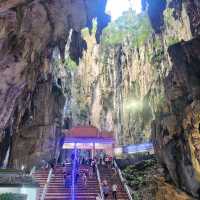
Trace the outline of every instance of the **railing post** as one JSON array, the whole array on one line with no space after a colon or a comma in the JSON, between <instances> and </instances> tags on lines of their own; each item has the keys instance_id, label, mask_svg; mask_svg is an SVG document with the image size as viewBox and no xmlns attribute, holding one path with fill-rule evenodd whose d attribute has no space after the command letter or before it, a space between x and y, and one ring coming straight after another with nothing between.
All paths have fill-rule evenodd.
<instances>
[{"instance_id":1,"label":"railing post","mask_svg":"<svg viewBox=\"0 0 200 200\"><path fill-rule=\"evenodd\" d=\"M36 171L36 167L34 165L33 168L31 170L29 175L32 176L32 174Z\"/></svg>"},{"instance_id":2,"label":"railing post","mask_svg":"<svg viewBox=\"0 0 200 200\"><path fill-rule=\"evenodd\" d=\"M104 196L101 182L100 174L97 163L96 165L97 176L98 180L100 189L100 195L102 200L104 200Z\"/></svg>"},{"instance_id":3,"label":"railing post","mask_svg":"<svg viewBox=\"0 0 200 200\"><path fill-rule=\"evenodd\" d=\"M40 200L44 200L45 197L47 192L48 186L51 180L52 172L53 174L53 170L52 167L49 171L49 172L46 184L45 184L42 192L42 196L41 196ZM56 156L56 160L55 165L57 165L58 160L60 153L59 151Z\"/></svg>"},{"instance_id":4,"label":"railing post","mask_svg":"<svg viewBox=\"0 0 200 200\"><path fill-rule=\"evenodd\" d=\"M114 165L117 170L119 176L122 184L123 184L125 190L129 198L129 200L133 200L132 195L131 197L131 193L128 187L128 186L125 181L122 175L121 171L118 166L115 160L114 161Z\"/></svg>"}]
</instances>

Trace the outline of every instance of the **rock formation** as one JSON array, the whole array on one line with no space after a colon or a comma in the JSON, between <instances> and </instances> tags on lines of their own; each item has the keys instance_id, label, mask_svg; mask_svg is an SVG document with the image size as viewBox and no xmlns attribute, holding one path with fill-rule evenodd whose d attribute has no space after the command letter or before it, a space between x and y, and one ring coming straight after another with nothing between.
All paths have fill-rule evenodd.
<instances>
[{"instance_id":1,"label":"rock formation","mask_svg":"<svg viewBox=\"0 0 200 200\"><path fill-rule=\"evenodd\" d=\"M109 37L114 40L120 35L117 33L111 37L112 33L105 29L100 44L96 44L94 33L91 36L86 30L82 33L87 43L88 48L84 53L78 68L72 72L71 93L72 101L69 101L67 115L71 113L74 124L89 123L89 121L94 125L101 129L115 132L117 144L139 143L151 140L151 122L162 109L162 105L165 101L164 94L164 87L163 83L165 78L171 69L171 62L167 50L170 45L182 40L188 40L192 37L189 27L189 19L184 8L178 20L174 19L173 14L174 9L169 7L164 10L163 22L165 26L162 34L156 34L151 30L150 25L145 14L140 15L137 23L141 24L141 31L134 36L126 36L121 40L110 44ZM124 17L126 21L129 16L124 16L119 23L123 23ZM138 41L133 43L134 37L139 37ZM129 23L134 23L135 19Z\"/></svg>"},{"instance_id":2,"label":"rock formation","mask_svg":"<svg viewBox=\"0 0 200 200\"><path fill-rule=\"evenodd\" d=\"M200 119L199 114L200 104L199 106L200 88L199 81L200 73L198 65L199 61L200 42L198 38L197 38L187 42L181 43L174 45L169 48L169 53L173 64L172 69L166 78L164 83L165 89L165 96L167 100L165 105L168 109L168 112L164 112L155 120L153 128L153 136L155 140L155 145L156 151L162 161L169 171L170 174L175 183L188 191L195 194L199 188L199 139L199 125Z\"/></svg>"},{"instance_id":3,"label":"rock formation","mask_svg":"<svg viewBox=\"0 0 200 200\"><path fill-rule=\"evenodd\" d=\"M199 10L200 12L199 2L195 1L187 1L183 2L171 1L168 6L174 6L173 16L175 19L177 12L177 8L181 8L178 13L184 9L188 16L191 33L193 37L186 42L183 39L181 42L169 47L168 51L172 64L172 68L167 76L164 80L164 85L165 91L164 96L166 101L162 107L166 109L158 115L152 125L152 132L155 143L154 145L156 152L162 163L166 168L175 184L194 196L198 196L199 194L200 183L199 174L200 170L199 161L199 120L199 111L200 107L199 102L200 92L200 84L199 80L200 76L199 65L199 54L200 50L199 35Z\"/></svg>"},{"instance_id":4,"label":"rock formation","mask_svg":"<svg viewBox=\"0 0 200 200\"><path fill-rule=\"evenodd\" d=\"M98 39L102 29L109 21L109 17L104 13L106 0L74 0L51 0L37 1L8 0L0 2L0 47L0 114L0 161L2 164L8 148L10 147L9 165L15 167L19 168L23 165L30 168L45 156L47 160L55 156L56 147L60 134L59 128L61 127L63 107L65 102L65 70L61 63L57 68L53 63L53 56L60 57L64 61L65 46L69 38L72 39L70 50L71 56L78 61L82 47L81 45L73 47L74 41L81 41L80 34L78 34L82 28L91 26L92 18L97 18L98 24L96 38ZM71 37L70 30L73 30ZM75 56L73 50L75 48Z\"/></svg>"},{"instance_id":5,"label":"rock formation","mask_svg":"<svg viewBox=\"0 0 200 200\"><path fill-rule=\"evenodd\" d=\"M200 169L199 164L199 90L199 45L199 18L199 1L178 1L174 0L166 1L161 1L143 1L144 9L148 9L147 11L152 26L154 30L145 43L137 46L131 46L130 42L132 38L128 37L117 45L105 47L101 40L100 45L96 44L94 37L84 33L86 41L88 41L88 49L84 53L78 69L73 73L71 81L72 101L68 103L69 114L71 111L74 124L90 122L101 129L105 129L116 133L116 139L119 144L135 143L147 141L152 137L158 157L176 185L194 196L198 195L200 181L199 176ZM133 111L130 106L134 107Z\"/></svg>"}]
</instances>

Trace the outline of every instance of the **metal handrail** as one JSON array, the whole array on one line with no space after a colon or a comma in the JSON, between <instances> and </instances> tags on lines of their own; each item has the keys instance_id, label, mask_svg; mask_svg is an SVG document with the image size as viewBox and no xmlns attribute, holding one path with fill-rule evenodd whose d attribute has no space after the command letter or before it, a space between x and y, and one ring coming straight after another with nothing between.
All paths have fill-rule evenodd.
<instances>
[{"instance_id":1,"label":"metal handrail","mask_svg":"<svg viewBox=\"0 0 200 200\"><path fill-rule=\"evenodd\" d=\"M97 176L98 180L100 189L100 195L102 200L104 200L104 196L101 182L100 174L97 163L96 165Z\"/></svg>"},{"instance_id":2,"label":"metal handrail","mask_svg":"<svg viewBox=\"0 0 200 200\"><path fill-rule=\"evenodd\" d=\"M52 176L53 171L52 167L49 171L47 180L44 186L42 194L40 200L44 200L45 198L48 187L49 184ZM56 160L55 165L57 165L58 159L60 155L60 150L56 156Z\"/></svg>"},{"instance_id":3,"label":"metal handrail","mask_svg":"<svg viewBox=\"0 0 200 200\"><path fill-rule=\"evenodd\" d=\"M125 190L129 198L129 200L133 200L132 195L131 197L131 193L127 184L125 180L122 175L122 173L115 160L114 161L114 165L117 170L119 176L122 184L123 184Z\"/></svg>"},{"instance_id":4,"label":"metal handrail","mask_svg":"<svg viewBox=\"0 0 200 200\"><path fill-rule=\"evenodd\" d=\"M36 170L36 166L32 166L34 167L32 168L29 175L32 176L33 174Z\"/></svg>"},{"instance_id":5,"label":"metal handrail","mask_svg":"<svg viewBox=\"0 0 200 200\"><path fill-rule=\"evenodd\" d=\"M47 181L43 189L43 190L40 200L44 200L47 190L49 184L52 176L53 171L52 167L49 171L49 172L48 176Z\"/></svg>"}]
</instances>

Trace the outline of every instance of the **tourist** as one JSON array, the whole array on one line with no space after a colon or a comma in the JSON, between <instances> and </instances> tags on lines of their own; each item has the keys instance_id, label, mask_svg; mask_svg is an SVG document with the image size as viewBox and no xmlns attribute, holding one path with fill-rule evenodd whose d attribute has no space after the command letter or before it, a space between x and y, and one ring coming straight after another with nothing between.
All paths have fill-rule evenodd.
<instances>
[{"instance_id":1,"label":"tourist","mask_svg":"<svg viewBox=\"0 0 200 200\"><path fill-rule=\"evenodd\" d=\"M104 180L103 183L103 185L108 185L108 184L107 180Z\"/></svg>"},{"instance_id":2,"label":"tourist","mask_svg":"<svg viewBox=\"0 0 200 200\"><path fill-rule=\"evenodd\" d=\"M78 160L79 161L79 165L82 164L82 159L83 159L81 155Z\"/></svg>"},{"instance_id":3,"label":"tourist","mask_svg":"<svg viewBox=\"0 0 200 200\"><path fill-rule=\"evenodd\" d=\"M75 154L73 152L71 155L71 162L72 164L75 157Z\"/></svg>"},{"instance_id":4,"label":"tourist","mask_svg":"<svg viewBox=\"0 0 200 200\"><path fill-rule=\"evenodd\" d=\"M67 185L67 177L65 172L63 177L64 179L64 186L66 189Z\"/></svg>"},{"instance_id":5,"label":"tourist","mask_svg":"<svg viewBox=\"0 0 200 200\"><path fill-rule=\"evenodd\" d=\"M50 167L52 170L52 176L55 176L55 169L56 159L54 159L49 162Z\"/></svg>"},{"instance_id":6,"label":"tourist","mask_svg":"<svg viewBox=\"0 0 200 200\"><path fill-rule=\"evenodd\" d=\"M104 180L102 187L103 192L105 200L106 199L107 199L109 195L109 187L106 180L105 182Z\"/></svg>"},{"instance_id":7,"label":"tourist","mask_svg":"<svg viewBox=\"0 0 200 200\"><path fill-rule=\"evenodd\" d=\"M92 159L91 165L93 170L93 174L97 173L96 172L96 162L93 160Z\"/></svg>"},{"instance_id":8,"label":"tourist","mask_svg":"<svg viewBox=\"0 0 200 200\"><path fill-rule=\"evenodd\" d=\"M108 166L109 162L109 159L106 155L105 160L106 167L110 167Z\"/></svg>"},{"instance_id":9,"label":"tourist","mask_svg":"<svg viewBox=\"0 0 200 200\"><path fill-rule=\"evenodd\" d=\"M91 178L93 175L93 171L91 166L89 169L89 177Z\"/></svg>"},{"instance_id":10,"label":"tourist","mask_svg":"<svg viewBox=\"0 0 200 200\"><path fill-rule=\"evenodd\" d=\"M85 158L83 156L82 161L83 166L85 163Z\"/></svg>"},{"instance_id":11,"label":"tourist","mask_svg":"<svg viewBox=\"0 0 200 200\"><path fill-rule=\"evenodd\" d=\"M76 168L78 171L79 167L79 162L77 158L76 163Z\"/></svg>"},{"instance_id":12,"label":"tourist","mask_svg":"<svg viewBox=\"0 0 200 200\"><path fill-rule=\"evenodd\" d=\"M112 195L114 200L118 199L117 198L117 185L114 183L112 186Z\"/></svg>"},{"instance_id":13,"label":"tourist","mask_svg":"<svg viewBox=\"0 0 200 200\"><path fill-rule=\"evenodd\" d=\"M76 170L75 183L77 183L80 175L79 174L79 170L78 169Z\"/></svg>"},{"instance_id":14,"label":"tourist","mask_svg":"<svg viewBox=\"0 0 200 200\"><path fill-rule=\"evenodd\" d=\"M113 159L112 156L109 156L108 160L109 166L110 169L112 167L112 163Z\"/></svg>"},{"instance_id":15,"label":"tourist","mask_svg":"<svg viewBox=\"0 0 200 200\"><path fill-rule=\"evenodd\" d=\"M113 173L112 178L116 177L117 175L117 171L115 167L114 166L112 167Z\"/></svg>"},{"instance_id":16,"label":"tourist","mask_svg":"<svg viewBox=\"0 0 200 200\"><path fill-rule=\"evenodd\" d=\"M90 160L87 156L86 161L86 165L90 165Z\"/></svg>"},{"instance_id":17,"label":"tourist","mask_svg":"<svg viewBox=\"0 0 200 200\"><path fill-rule=\"evenodd\" d=\"M100 167L102 165L103 159L101 157L99 160Z\"/></svg>"},{"instance_id":18,"label":"tourist","mask_svg":"<svg viewBox=\"0 0 200 200\"><path fill-rule=\"evenodd\" d=\"M50 164L50 162L49 164L46 160L42 160L42 168L43 170L47 170L49 168Z\"/></svg>"},{"instance_id":19,"label":"tourist","mask_svg":"<svg viewBox=\"0 0 200 200\"><path fill-rule=\"evenodd\" d=\"M71 184L71 174L69 173L65 174L64 175L64 184L65 188L70 188Z\"/></svg>"},{"instance_id":20,"label":"tourist","mask_svg":"<svg viewBox=\"0 0 200 200\"><path fill-rule=\"evenodd\" d=\"M46 168L46 162L47 161L43 160L42 160L41 164L42 162L42 167L41 167L44 171Z\"/></svg>"},{"instance_id":21,"label":"tourist","mask_svg":"<svg viewBox=\"0 0 200 200\"><path fill-rule=\"evenodd\" d=\"M52 170L54 170L54 162L53 161L49 161L49 165Z\"/></svg>"},{"instance_id":22,"label":"tourist","mask_svg":"<svg viewBox=\"0 0 200 200\"><path fill-rule=\"evenodd\" d=\"M96 196L96 200L102 200L101 196L98 194L98 196Z\"/></svg>"},{"instance_id":23,"label":"tourist","mask_svg":"<svg viewBox=\"0 0 200 200\"><path fill-rule=\"evenodd\" d=\"M93 160L92 159L92 158L90 158L88 159L88 163L90 166Z\"/></svg>"},{"instance_id":24,"label":"tourist","mask_svg":"<svg viewBox=\"0 0 200 200\"><path fill-rule=\"evenodd\" d=\"M104 155L102 151L100 154L100 165L102 165L104 160Z\"/></svg>"},{"instance_id":25,"label":"tourist","mask_svg":"<svg viewBox=\"0 0 200 200\"><path fill-rule=\"evenodd\" d=\"M83 173L82 178L84 185L85 187L87 184L87 177L85 173Z\"/></svg>"}]
</instances>

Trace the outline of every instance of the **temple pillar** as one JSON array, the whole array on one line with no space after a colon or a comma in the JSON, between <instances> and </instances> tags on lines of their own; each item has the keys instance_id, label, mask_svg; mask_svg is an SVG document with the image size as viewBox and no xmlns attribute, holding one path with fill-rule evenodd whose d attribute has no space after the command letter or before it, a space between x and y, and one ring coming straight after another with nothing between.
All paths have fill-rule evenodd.
<instances>
[{"instance_id":1,"label":"temple pillar","mask_svg":"<svg viewBox=\"0 0 200 200\"><path fill-rule=\"evenodd\" d=\"M93 143L92 150L92 159L94 159L95 155L95 143Z\"/></svg>"}]
</instances>

